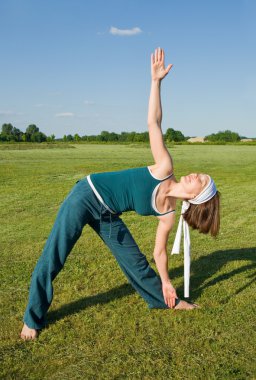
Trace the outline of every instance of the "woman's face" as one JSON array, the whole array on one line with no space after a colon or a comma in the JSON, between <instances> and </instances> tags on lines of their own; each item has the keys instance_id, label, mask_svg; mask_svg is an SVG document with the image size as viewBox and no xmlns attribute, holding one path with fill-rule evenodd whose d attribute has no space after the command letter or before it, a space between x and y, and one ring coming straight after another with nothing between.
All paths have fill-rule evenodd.
<instances>
[{"instance_id":1,"label":"woman's face","mask_svg":"<svg viewBox=\"0 0 256 380\"><path fill-rule=\"evenodd\" d=\"M190 175L184 176L181 177L180 182L182 185L185 192L189 195L188 199L192 199L198 195L205 187L208 183L210 179L209 179L208 175L200 173L191 173Z\"/></svg>"}]
</instances>

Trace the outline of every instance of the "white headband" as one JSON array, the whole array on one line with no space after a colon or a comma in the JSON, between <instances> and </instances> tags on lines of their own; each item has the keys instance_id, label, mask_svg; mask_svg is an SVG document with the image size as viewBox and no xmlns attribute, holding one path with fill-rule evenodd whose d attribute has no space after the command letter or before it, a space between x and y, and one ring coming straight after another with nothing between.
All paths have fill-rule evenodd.
<instances>
[{"instance_id":1,"label":"white headband","mask_svg":"<svg viewBox=\"0 0 256 380\"><path fill-rule=\"evenodd\" d=\"M194 198L188 201L190 203L195 204L199 204L207 202L209 200L216 194L217 190L214 182L212 178L208 175L209 181L207 185L202 191L201 193Z\"/></svg>"},{"instance_id":2,"label":"white headband","mask_svg":"<svg viewBox=\"0 0 256 380\"><path fill-rule=\"evenodd\" d=\"M189 297L190 268L190 238L189 227L186 221L184 220L183 215L187 210L190 206L190 204L201 204L206 202L213 198L217 191L215 184L212 178L209 176L209 182L205 188L203 189L201 193L194 198L188 201L183 201L182 206L181 214L178 226L174 243L173 248L171 254L180 254L180 248L182 233L182 228L183 226L184 242L184 297L187 298Z\"/></svg>"}]
</instances>

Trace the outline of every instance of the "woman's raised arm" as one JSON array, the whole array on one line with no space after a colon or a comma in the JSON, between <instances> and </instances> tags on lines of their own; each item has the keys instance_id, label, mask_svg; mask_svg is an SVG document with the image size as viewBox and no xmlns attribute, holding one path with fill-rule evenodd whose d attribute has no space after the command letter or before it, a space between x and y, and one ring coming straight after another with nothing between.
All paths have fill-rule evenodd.
<instances>
[{"instance_id":1,"label":"woman's raised arm","mask_svg":"<svg viewBox=\"0 0 256 380\"><path fill-rule=\"evenodd\" d=\"M161 166L163 165L172 166L172 160L170 155L165 145L161 128L162 114L161 101L161 97L160 92L162 79L167 75L173 65L169 64L165 69L164 58L164 50L159 48L155 50L155 54L151 54L151 88L149 100L148 119L148 124L150 143L152 153L156 164Z\"/></svg>"}]
</instances>

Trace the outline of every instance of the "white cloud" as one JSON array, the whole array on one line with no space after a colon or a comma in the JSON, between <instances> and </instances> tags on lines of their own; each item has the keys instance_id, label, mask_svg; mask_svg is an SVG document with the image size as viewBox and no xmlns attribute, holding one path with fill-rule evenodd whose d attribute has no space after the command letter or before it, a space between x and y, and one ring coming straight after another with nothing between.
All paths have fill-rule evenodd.
<instances>
[{"instance_id":1,"label":"white cloud","mask_svg":"<svg viewBox=\"0 0 256 380\"><path fill-rule=\"evenodd\" d=\"M84 103L86 105L94 105L95 103L93 101L85 100Z\"/></svg>"},{"instance_id":2,"label":"white cloud","mask_svg":"<svg viewBox=\"0 0 256 380\"><path fill-rule=\"evenodd\" d=\"M0 111L0 116L11 116L15 115L15 113L10 111Z\"/></svg>"},{"instance_id":3,"label":"white cloud","mask_svg":"<svg viewBox=\"0 0 256 380\"><path fill-rule=\"evenodd\" d=\"M64 107L60 104L50 104L39 103L32 105L36 108L45 108L50 107L55 108L59 108Z\"/></svg>"},{"instance_id":4,"label":"white cloud","mask_svg":"<svg viewBox=\"0 0 256 380\"><path fill-rule=\"evenodd\" d=\"M6 117L7 116L17 116L24 115L24 113L9 111L0 111L0 116Z\"/></svg>"},{"instance_id":5,"label":"white cloud","mask_svg":"<svg viewBox=\"0 0 256 380\"><path fill-rule=\"evenodd\" d=\"M65 112L63 113L59 113L55 114L55 117L73 117L74 115L74 113L69 112Z\"/></svg>"},{"instance_id":6,"label":"white cloud","mask_svg":"<svg viewBox=\"0 0 256 380\"><path fill-rule=\"evenodd\" d=\"M41 108L41 107L45 107L46 105L47 104L37 103L39 104L35 104L34 107Z\"/></svg>"},{"instance_id":7,"label":"white cloud","mask_svg":"<svg viewBox=\"0 0 256 380\"><path fill-rule=\"evenodd\" d=\"M126 36L130 36L140 34L142 31L139 27L135 27L130 29L119 29L115 27L111 27L109 33L113 35Z\"/></svg>"}]
</instances>

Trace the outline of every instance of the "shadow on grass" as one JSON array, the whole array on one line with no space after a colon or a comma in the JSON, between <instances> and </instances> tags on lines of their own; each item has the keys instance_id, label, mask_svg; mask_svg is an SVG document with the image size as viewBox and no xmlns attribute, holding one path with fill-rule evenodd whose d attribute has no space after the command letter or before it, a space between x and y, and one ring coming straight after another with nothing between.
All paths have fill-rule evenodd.
<instances>
[{"instance_id":1,"label":"shadow on grass","mask_svg":"<svg viewBox=\"0 0 256 380\"><path fill-rule=\"evenodd\" d=\"M236 249L217 251L193 261L192 259L191 270L192 273L191 278L191 298L195 299L198 298L205 289L214 285L219 282L222 282L236 275L247 271L256 268L256 247L251 248L241 249ZM75 301L63 306L57 310L49 312L48 317L48 323L51 324L65 317L79 312L89 307L99 304L103 305L114 300L123 298L136 292L129 284L124 284L106 292L93 296L88 297ZM218 275L208 281L206 280L219 273L218 272L228 263L232 261L241 261L249 261L251 262L244 265L227 273ZM238 294L251 285L255 280L256 273L246 276L249 280L247 284L237 289L233 295ZM169 272L170 278L183 277L183 265ZM179 287L177 290L178 295L183 295L183 287ZM223 301L227 303L230 297ZM223 285L225 286L225 281Z\"/></svg>"},{"instance_id":2,"label":"shadow on grass","mask_svg":"<svg viewBox=\"0 0 256 380\"><path fill-rule=\"evenodd\" d=\"M244 272L251 270L256 269L256 246L251 248L235 249L216 251L210 254L203 256L196 260L191 260L191 278L190 282L191 294L191 298L196 299L201 295L206 288L213 286L217 283L224 282L223 284L225 287L225 280ZM223 273L222 269L226 264L237 261L250 261L233 270ZM244 285L236 290L233 295L238 294L250 286L255 280L256 272L247 276L249 280L245 286ZM169 272L170 278L179 277L183 277L183 266ZM176 289L178 294L183 294L183 286ZM222 302L226 302L232 297L229 297Z\"/></svg>"},{"instance_id":3,"label":"shadow on grass","mask_svg":"<svg viewBox=\"0 0 256 380\"><path fill-rule=\"evenodd\" d=\"M86 297L70 303L63 306L57 310L49 312L47 319L48 323L50 324L65 317L79 312L89 307L99 304L103 305L117 299L122 298L135 293L135 291L130 284L125 284L113 289L106 292L97 294L97 295Z\"/></svg>"}]
</instances>

